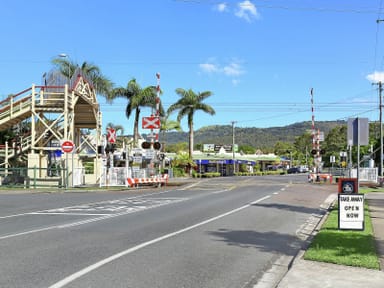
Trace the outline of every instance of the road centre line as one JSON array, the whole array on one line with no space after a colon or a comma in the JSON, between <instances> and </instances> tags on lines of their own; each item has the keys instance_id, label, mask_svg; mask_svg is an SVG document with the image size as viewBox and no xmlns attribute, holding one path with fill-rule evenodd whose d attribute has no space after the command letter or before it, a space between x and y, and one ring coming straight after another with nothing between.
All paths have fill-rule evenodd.
<instances>
[{"instance_id":1,"label":"road centre line","mask_svg":"<svg viewBox=\"0 0 384 288\"><path fill-rule=\"evenodd\" d=\"M50 286L48 288L60 288L99 268L122 257L144 248L155 244L162 241L189 231L217 220L230 215L241 211L267 199L272 196L268 195L257 200L245 205L214 217L210 218L206 220L193 225L171 233L167 234L146 242L144 242L138 245L106 258L87 267L74 273Z\"/></svg>"}]
</instances>

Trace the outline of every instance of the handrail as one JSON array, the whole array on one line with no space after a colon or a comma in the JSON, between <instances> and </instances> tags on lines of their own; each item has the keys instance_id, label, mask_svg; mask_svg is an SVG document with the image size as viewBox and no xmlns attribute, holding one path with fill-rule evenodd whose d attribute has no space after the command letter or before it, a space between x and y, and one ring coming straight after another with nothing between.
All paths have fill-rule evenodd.
<instances>
[{"instance_id":1,"label":"handrail","mask_svg":"<svg viewBox=\"0 0 384 288\"><path fill-rule=\"evenodd\" d=\"M27 92L32 90L32 87L30 87L16 94L11 95L9 96L5 99L1 101L0 102L0 107L3 103L7 103L13 99L21 95L26 93ZM39 85L34 87L36 88L34 89L40 89L44 90L49 89L63 89L66 87L64 86L49 86ZM15 103L17 102L12 102ZM19 99L18 101L20 101Z\"/></svg>"}]
</instances>

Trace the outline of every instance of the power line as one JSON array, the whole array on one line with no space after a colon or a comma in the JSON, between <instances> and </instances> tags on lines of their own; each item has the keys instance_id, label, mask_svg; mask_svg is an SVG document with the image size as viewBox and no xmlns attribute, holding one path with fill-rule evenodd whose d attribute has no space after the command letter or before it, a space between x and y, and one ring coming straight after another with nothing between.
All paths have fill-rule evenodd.
<instances>
[{"instance_id":1,"label":"power line","mask_svg":"<svg viewBox=\"0 0 384 288\"><path fill-rule=\"evenodd\" d=\"M309 11L320 12L331 13L329 12L336 13L343 13L366 14L376 14L377 10L373 8L362 8L358 9L348 8L342 8L336 9L338 8L315 7L304 7L294 6L274 5L252 4L257 8L276 9L280 10L303 11ZM221 1L205 1L199 0L173 0L176 2L188 3L193 4L215 5L223 3ZM227 6L234 6L238 4L225 2ZM270 1L262 1L262 2L266 2L270 3ZM260 0L256 2L261 2L261 0ZM381 6L380 11L381 13ZM247 4L242 4L245 5Z\"/></svg>"}]
</instances>

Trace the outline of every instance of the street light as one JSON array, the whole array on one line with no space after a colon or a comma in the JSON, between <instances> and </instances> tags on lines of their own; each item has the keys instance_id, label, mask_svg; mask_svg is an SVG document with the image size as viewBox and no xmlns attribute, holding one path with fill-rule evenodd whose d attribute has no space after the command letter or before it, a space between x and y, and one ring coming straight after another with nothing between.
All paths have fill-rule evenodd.
<instances>
[{"instance_id":1,"label":"street light","mask_svg":"<svg viewBox=\"0 0 384 288\"><path fill-rule=\"evenodd\" d=\"M67 89L67 93L69 91L70 79L70 68L69 57L67 54L63 53L62 53L58 55L60 58L65 58L67 59L68 69L67 81L67 85L65 89ZM72 187L74 187L74 155L72 151L71 155L72 153ZM68 169L69 165L68 158L68 153L66 153L66 157L67 179L67 183L68 181ZM68 184L69 183L65 184L68 185ZM65 112L67 112L66 110Z\"/></svg>"},{"instance_id":2,"label":"street light","mask_svg":"<svg viewBox=\"0 0 384 288\"><path fill-rule=\"evenodd\" d=\"M69 86L70 82L69 84L70 80L70 69L69 56L65 53L60 53L58 56L61 58L66 58L68 62L68 69L67 82L69 83L67 83Z\"/></svg>"}]
</instances>

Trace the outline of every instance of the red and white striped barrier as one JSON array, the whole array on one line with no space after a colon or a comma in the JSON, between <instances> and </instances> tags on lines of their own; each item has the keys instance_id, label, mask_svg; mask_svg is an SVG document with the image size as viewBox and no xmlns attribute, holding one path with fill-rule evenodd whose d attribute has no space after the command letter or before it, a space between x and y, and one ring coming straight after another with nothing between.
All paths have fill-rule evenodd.
<instances>
[{"instance_id":1,"label":"red and white striped barrier","mask_svg":"<svg viewBox=\"0 0 384 288\"><path fill-rule=\"evenodd\" d=\"M152 177L148 178L127 178L127 182L128 186L133 187L138 187L139 185L158 184L160 185L169 183L168 182L168 174L164 174L163 176Z\"/></svg>"},{"instance_id":2,"label":"red and white striped barrier","mask_svg":"<svg viewBox=\"0 0 384 288\"><path fill-rule=\"evenodd\" d=\"M312 173L308 174L308 182L313 183L322 181L325 182L330 182L328 183L332 184L332 176L331 174L323 173Z\"/></svg>"}]
</instances>

